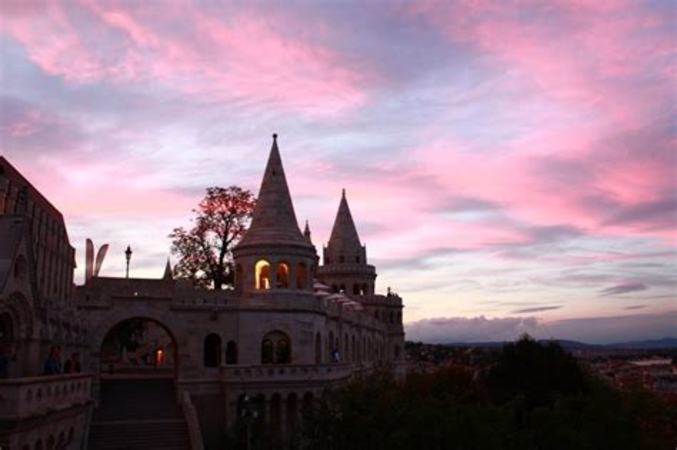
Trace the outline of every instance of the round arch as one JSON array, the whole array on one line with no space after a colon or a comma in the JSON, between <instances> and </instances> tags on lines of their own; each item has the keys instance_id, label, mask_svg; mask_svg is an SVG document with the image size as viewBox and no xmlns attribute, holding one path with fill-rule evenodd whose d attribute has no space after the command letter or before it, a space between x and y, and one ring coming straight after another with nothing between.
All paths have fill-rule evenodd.
<instances>
[{"instance_id":1,"label":"round arch","mask_svg":"<svg viewBox=\"0 0 677 450\"><path fill-rule=\"evenodd\" d=\"M157 314L149 314L147 308L142 306L130 305L131 308L120 309L116 308L109 310L102 310L100 315L91 324L89 370L98 377L101 372L101 352L105 340L108 335L115 327L124 322L131 319L139 319L152 322L160 326L167 333L174 345L174 378L178 378L181 369L183 364L180 344L184 341L177 332L182 329L180 325L170 311L161 311Z\"/></svg>"},{"instance_id":2,"label":"round arch","mask_svg":"<svg viewBox=\"0 0 677 450\"><path fill-rule=\"evenodd\" d=\"M102 337L97 336L96 342L98 354L98 358L93 358L99 365L97 373L105 373L106 367L102 367L103 352L103 348L107 340L113 333L118 332L123 325L135 321L151 323L163 331L169 339L171 349L165 348L154 349L152 357L154 362L150 363L156 365L163 364L166 359L171 356L173 364L172 378L178 378L179 362L179 355L178 342L176 337L172 330L162 321L152 317L142 316L132 316L117 321L106 328L102 334ZM167 354L170 349L171 355Z\"/></svg>"}]
</instances>

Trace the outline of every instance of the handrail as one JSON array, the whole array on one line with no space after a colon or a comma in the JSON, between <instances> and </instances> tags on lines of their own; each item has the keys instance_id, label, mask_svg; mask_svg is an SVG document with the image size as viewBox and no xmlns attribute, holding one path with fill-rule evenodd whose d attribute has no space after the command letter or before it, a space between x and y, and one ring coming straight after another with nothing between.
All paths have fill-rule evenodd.
<instances>
[{"instance_id":1,"label":"handrail","mask_svg":"<svg viewBox=\"0 0 677 450\"><path fill-rule=\"evenodd\" d=\"M204 449L202 433L196 409L192 402L189 391L183 390L180 397L180 402L188 428L189 437L191 450L202 450Z\"/></svg>"},{"instance_id":2,"label":"handrail","mask_svg":"<svg viewBox=\"0 0 677 450\"><path fill-rule=\"evenodd\" d=\"M47 413L51 411L66 409L78 405L83 405L91 401L92 397L91 393L92 379L92 374L67 374L63 375L57 375L4 379L0 380L0 419L19 419Z\"/></svg>"}]
</instances>

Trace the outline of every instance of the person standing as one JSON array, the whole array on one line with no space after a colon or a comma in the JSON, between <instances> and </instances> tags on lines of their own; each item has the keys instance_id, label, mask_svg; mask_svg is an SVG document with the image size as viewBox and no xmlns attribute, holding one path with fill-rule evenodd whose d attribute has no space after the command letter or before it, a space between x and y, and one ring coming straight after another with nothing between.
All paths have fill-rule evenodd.
<instances>
[{"instance_id":1,"label":"person standing","mask_svg":"<svg viewBox=\"0 0 677 450\"><path fill-rule=\"evenodd\" d=\"M51 346L49 354L44 365L44 375L56 375L62 373L62 368L60 360L60 346Z\"/></svg>"}]
</instances>

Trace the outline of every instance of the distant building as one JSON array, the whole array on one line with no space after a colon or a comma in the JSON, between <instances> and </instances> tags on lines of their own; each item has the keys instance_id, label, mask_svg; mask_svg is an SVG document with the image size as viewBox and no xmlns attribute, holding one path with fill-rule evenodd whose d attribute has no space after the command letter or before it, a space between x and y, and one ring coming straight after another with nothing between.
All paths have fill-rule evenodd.
<instances>
[{"instance_id":1,"label":"distant building","mask_svg":"<svg viewBox=\"0 0 677 450\"><path fill-rule=\"evenodd\" d=\"M303 233L298 226L276 139L274 138L250 228L235 250L235 290L217 291L194 288L189 281L173 279L170 266L160 279L94 277L73 292L74 249L69 243L62 215L4 159L0 157L0 288L2 339L17 356L16 363L10 363L11 378L0 380L0 396L12 399L0 407L0 448L49 448L62 442L61 448L82 448L89 433L89 448L120 444L144 449L143 440L129 444L132 437L161 439L186 448L218 448L221 435L239 418L254 416L279 440L293 440L302 409L311 404L325 388L338 385L377 367L389 367L400 375L404 367L402 313L402 298L389 291L387 295L375 294L376 268L368 264L366 248L360 241L344 191L330 238L323 250L324 262L321 266L307 223ZM144 344L116 359L114 350L103 348L112 331L136 318L156 324L147 333ZM52 345L62 346L64 357L76 351L82 356L83 374L43 377L41 365ZM121 369L139 365L133 382ZM165 330L167 343L157 333Z\"/></svg>"}]
</instances>

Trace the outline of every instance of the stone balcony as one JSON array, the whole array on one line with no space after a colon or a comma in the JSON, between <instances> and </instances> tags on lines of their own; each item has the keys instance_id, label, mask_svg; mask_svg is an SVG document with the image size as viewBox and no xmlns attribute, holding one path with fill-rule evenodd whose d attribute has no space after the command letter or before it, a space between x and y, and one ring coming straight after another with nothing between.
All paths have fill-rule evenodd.
<instances>
[{"instance_id":1,"label":"stone balcony","mask_svg":"<svg viewBox=\"0 0 677 450\"><path fill-rule=\"evenodd\" d=\"M290 382L311 381L336 381L348 379L355 373L359 371L358 367L352 364L346 363L339 363L335 364L293 365L258 365L246 366L220 367L220 375L222 380L228 382L275 382L286 381Z\"/></svg>"},{"instance_id":2,"label":"stone balcony","mask_svg":"<svg viewBox=\"0 0 677 450\"><path fill-rule=\"evenodd\" d=\"M91 386L92 376L87 374L67 374L69 375L46 376L4 379L0 380L0 421L9 420L19 420L35 416L43 415L56 411L63 410L76 406L86 404L91 401Z\"/></svg>"}]
</instances>

